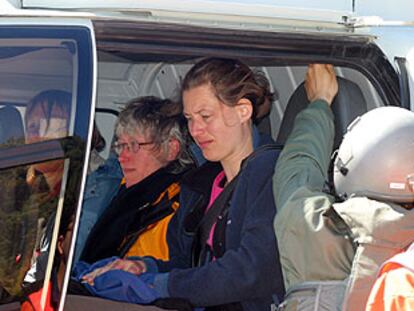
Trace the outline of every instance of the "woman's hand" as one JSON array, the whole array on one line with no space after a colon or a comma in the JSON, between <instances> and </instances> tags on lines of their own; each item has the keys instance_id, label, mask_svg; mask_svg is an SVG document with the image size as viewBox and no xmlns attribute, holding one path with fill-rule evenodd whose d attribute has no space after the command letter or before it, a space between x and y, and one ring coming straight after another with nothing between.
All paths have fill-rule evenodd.
<instances>
[{"instance_id":1,"label":"woman's hand","mask_svg":"<svg viewBox=\"0 0 414 311\"><path fill-rule=\"evenodd\" d=\"M333 66L329 64L309 64L306 76L305 87L307 95L309 101L312 102L319 99L324 100L331 106L332 102L338 91L338 85L335 72Z\"/></svg>"},{"instance_id":2,"label":"woman's hand","mask_svg":"<svg viewBox=\"0 0 414 311\"><path fill-rule=\"evenodd\" d=\"M94 279L100 275L110 270L121 270L137 275L139 275L147 271L144 261L140 260L117 259L100 268L98 268L82 277L82 281L86 282L92 286L94 285Z\"/></svg>"}]
</instances>

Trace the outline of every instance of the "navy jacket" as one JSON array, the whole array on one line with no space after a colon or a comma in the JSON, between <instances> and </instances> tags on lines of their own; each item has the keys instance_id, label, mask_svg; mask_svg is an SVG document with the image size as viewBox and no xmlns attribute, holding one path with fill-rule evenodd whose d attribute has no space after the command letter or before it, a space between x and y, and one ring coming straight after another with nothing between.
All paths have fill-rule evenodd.
<instances>
[{"instance_id":1,"label":"navy jacket","mask_svg":"<svg viewBox=\"0 0 414 311\"><path fill-rule=\"evenodd\" d=\"M245 311L256 311L270 310L273 294L282 299L284 291L277 244L273 228L273 221L276 211L272 190L272 178L276 161L279 154L279 149L261 150L254 158L250 159L240 174L238 182L231 199L225 235L226 250L223 256L200 267L185 269L172 269L166 280L170 297L183 298L189 300L194 306L209 306L225 304L235 302L241 302ZM172 260L164 265L158 264L160 271L167 271L172 267L190 267L191 261L188 257L193 238L185 229L189 227L185 222L186 216L197 208L203 207L203 212L211 190L212 180L221 168L207 162L182 183L181 200L182 207L178 213L186 213L180 217L182 223L177 227L183 231L176 235L177 239L170 246L170 255ZM206 173L205 166L210 166L210 174Z\"/></svg>"}]
</instances>

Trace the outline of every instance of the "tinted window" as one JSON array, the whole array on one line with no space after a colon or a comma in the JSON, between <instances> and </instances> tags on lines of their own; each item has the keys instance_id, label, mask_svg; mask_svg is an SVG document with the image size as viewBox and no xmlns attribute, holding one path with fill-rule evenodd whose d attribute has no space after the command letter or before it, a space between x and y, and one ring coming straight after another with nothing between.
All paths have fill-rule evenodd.
<instances>
[{"instance_id":1,"label":"tinted window","mask_svg":"<svg viewBox=\"0 0 414 311\"><path fill-rule=\"evenodd\" d=\"M47 293L42 287L47 284L54 294L52 300L45 303L58 305L65 271L78 198L85 150L92 90L92 70L90 33L84 28L65 29L50 27L32 28L26 27L14 28L0 27L0 186L2 190L0 194L0 233L3 238L0 242L0 304L30 297L40 303L41 298L34 298L33 293Z\"/></svg>"}]
</instances>

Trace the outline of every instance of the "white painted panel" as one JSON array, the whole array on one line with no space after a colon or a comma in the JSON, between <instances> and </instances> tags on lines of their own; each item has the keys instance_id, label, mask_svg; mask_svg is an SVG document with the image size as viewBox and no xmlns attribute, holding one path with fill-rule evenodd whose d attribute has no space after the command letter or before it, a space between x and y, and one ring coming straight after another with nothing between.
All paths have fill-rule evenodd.
<instances>
[{"instance_id":1,"label":"white painted panel","mask_svg":"<svg viewBox=\"0 0 414 311\"><path fill-rule=\"evenodd\" d=\"M124 107L124 103L135 97L151 95L167 98L178 99L180 82L192 65L186 64L144 63L127 66L123 63L101 62L99 68L98 107L112 109L118 111ZM271 134L276 139L282 119L283 114L290 97L298 86L303 82L306 71L306 66L273 66L269 67L256 67L268 77L272 89L280 95L275 99L270 117ZM367 78L358 71L348 68L336 68L336 73L340 76L355 82L359 85L370 109L384 105L377 92ZM115 117L98 113L98 124L108 143L112 140ZM117 79L111 78L110 72L116 73Z\"/></svg>"},{"instance_id":2,"label":"white painted panel","mask_svg":"<svg viewBox=\"0 0 414 311\"><path fill-rule=\"evenodd\" d=\"M22 4L24 8L61 9L79 9L90 12L128 12L128 15L133 16L133 12L147 12L154 15L161 15L167 12L173 12L177 17L179 13L193 14L194 15L201 14L224 15L258 17L297 19L302 20L334 22L342 22L342 16L347 15L351 12L350 0L322 1L268 1L261 2L233 1L189 0L172 1L168 0L143 0L139 1L131 0L91 0L87 1L81 0L23 0ZM187 18L193 18L188 15Z\"/></svg>"}]
</instances>

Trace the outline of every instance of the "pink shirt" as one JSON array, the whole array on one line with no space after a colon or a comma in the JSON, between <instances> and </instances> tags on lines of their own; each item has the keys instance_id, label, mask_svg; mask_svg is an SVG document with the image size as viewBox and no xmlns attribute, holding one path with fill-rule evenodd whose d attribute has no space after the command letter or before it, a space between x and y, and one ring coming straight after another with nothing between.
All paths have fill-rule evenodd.
<instances>
[{"instance_id":1,"label":"pink shirt","mask_svg":"<svg viewBox=\"0 0 414 311\"><path fill-rule=\"evenodd\" d=\"M218 196L220 195L224 188L220 186L225 177L224 171L223 171L218 174L214 180L212 187L212 189L209 203L206 210L206 214ZM214 223L211 229L207 243L210 247L212 250L213 242L213 237L216 224L217 223Z\"/></svg>"}]
</instances>

